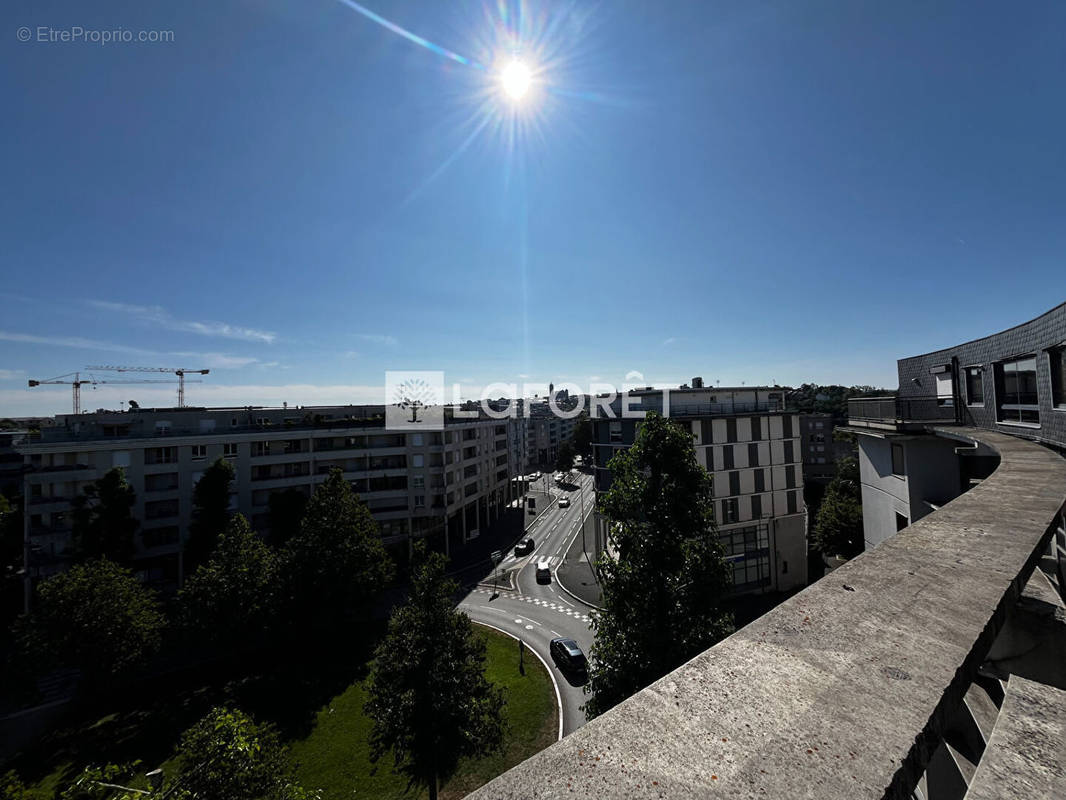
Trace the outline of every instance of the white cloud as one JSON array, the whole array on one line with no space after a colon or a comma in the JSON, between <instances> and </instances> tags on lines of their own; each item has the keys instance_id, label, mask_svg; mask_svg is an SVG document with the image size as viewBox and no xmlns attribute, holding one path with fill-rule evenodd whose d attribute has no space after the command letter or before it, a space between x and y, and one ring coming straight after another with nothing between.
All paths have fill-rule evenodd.
<instances>
[{"instance_id":1,"label":"white cloud","mask_svg":"<svg viewBox=\"0 0 1066 800\"><path fill-rule=\"evenodd\" d=\"M673 344L677 341L677 337L670 337L662 341L662 346L668 346Z\"/></svg>"},{"instance_id":2,"label":"white cloud","mask_svg":"<svg viewBox=\"0 0 1066 800\"><path fill-rule=\"evenodd\" d=\"M233 339L271 344L276 340L277 336L272 332L231 325L229 323L210 321L180 320L160 306L147 306L89 299L88 303L98 309L120 313L176 331L193 333L206 336Z\"/></svg>"},{"instance_id":3,"label":"white cloud","mask_svg":"<svg viewBox=\"0 0 1066 800\"><path fill-rule=\"evenodd\" d=\"M222 369L233 369L261 363L258 358L243 356L234 356L222 353L212 352L205 353L191 352L173 352L172 356L193 360L197 363L185 367L189 369L203 368Z\"/></svg>"},{"instance_id":4,"label":"white cloud","mask_svg":"<svg viewBox=\"0 0 1066 800\"><path fill-rule=\"evenodd\" d=\"M350 350L344 353L344 357L348 359L355 359L360 357L360 353L358 351Z\"/></svg>"},{"instance_id":5,"label":"white cloud","mask_svg":"<svg viewBox=\"0 0 1066 800\"><path fill-rule=\"evenodd\" d=\"M26 372L23 370L18 370L0 369L0 380L12 380L22 378L26 376Z\"/></svg>"},{"instance_id":6,"label":"white cloud","mask_svg":"<svg viewBox=\"0 0 1066 800\"><path fill-rule=\"evenodd\" d=\"M50 346L85 349L91 349L140 355L158 355L152 351L140 348L78 337L44 336L14 332L0 331L0 340L10 341L31 344L40 344Z\"/></svg>"},{"instance_id":7,"label":"white cloud","mask_svg":"<svg viewBox=\"0 0 1066 800\"><path fill-rule=\"evenodd\" d=\"M358 334L356 338L372 343L392 347L397 346L399 343L397 339L391 335L377 334Z\"/></svg>"}]
</instances>

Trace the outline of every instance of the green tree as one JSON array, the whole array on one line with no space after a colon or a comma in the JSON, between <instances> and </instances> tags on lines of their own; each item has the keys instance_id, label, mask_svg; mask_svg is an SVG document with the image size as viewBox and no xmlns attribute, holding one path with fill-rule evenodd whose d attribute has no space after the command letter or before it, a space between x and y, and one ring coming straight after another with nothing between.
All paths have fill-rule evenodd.
<instances>
[{"instance_id":1,"label":"green tree","mask_svg":"<svg viewBox=\"0 0 1066 800\"><path fill-rule=\"evenodd\" d=\"M599 508L609 520L610 548L599 557L598 569L603 595L603 610L592 620L595 632L586 713L589 718L602 713L733 632L732 614L722 608L722 598L730 585L730 574L715 530L710 475L697 463L691 436L679 426L654 413L648 414L632 447L615 455L608 464L613 481Z\"/></svg>"},{"instance_id":2,"label":"green tree","mask_svg":"<svg viewBox=\"0 0 1066 800\"><path fill-rule=\"evenodd\" d=\"M269 500L270 542L275 546L281 546L290 540L299 530L302 519L306 510L308 499L303 492L297 489L287 489L271 493Z\"/></svg>"},{"instance_id":3,"label":"green tree","mask_svg":"<svg viewBox=\"0 0 1066 800\"><path fill-rule=\"evenodd\" d=\"M381 540L376 522L345 479L341 470L335 468L309 499L298 535L287 544L282 559L283 579L289 611L298 625L318 624L332 627L345 621L358 618L368 602L378 594L392 575L392 566Z\"/></svg>"},{"instance_id":4,"label":"green tree","mask_svg":"<svg viewBox=\"0 0 1066 800\"><path fill-rule=\"evenodd\" d=\"M556 465L556 470L563 472L568 472L573 468L575 453L574 447L570 441L564 441L559 448Z\"/></svg>"},{"instance_id":5,"label":"green tree","mask_svg":"<svg viewBox=\"0 0 1066 800\"><path fill-rule=\"evenodd\" d=\"M592 455L593 433L591 421L587 415L582 414L576 422L572 438L574 447L576 454L580 456L586 465L591 461Z\"/></svg>"},{"instance_id":6,"label":"green tree","mask_svg":"<svg viewBox=\"0 0 1066 800\"><path fill-rule=\"evenodd\" d=\"M136 498L134 490L126 480L123 468L116 467L108 471L103 477L84 487L82 493L74 499L72 527L75 552L81 559L88 560L102 557L127 567L132 561L135 550L134 536L140 523L132 516L132 508Z\"/></svg>"},{"instance_id":7,"label":"green tree","mask_svg":"<svg viewBox=\"0 0 1066 800\"><path fill-rule=\"evenodd\" d=\"M838 555L850 559L864 550L864 535L858 461L851 456L838 460L836 475L828 487L817 512L812 537L813 544L824 556Z\"/></svg>"},{"instance_id":8,"label":"green tree","mask_svg":"<svg viewBox=\"0 0 1066 800\"><path fill-rule=\"evenodd\" d=\"M278 575L277 558L273 550L251 530L246 519L240 513L232 518L207 563L199 566L177 595L181 625L196 634L202 641L236 647L262 640L273 619L275 608L275 589Z\"/></svg>"},{"instance_id":9,"label":"green tree","mask_svg":"<svg viewBox=\"0 0 1066 800\"><path fill-rule=\"evenodd\" d=\"M142 585L129 571L105 558L80 564L43 582L37 588L38 602L25 630L26 646L69 666L80 668L90 685L116 678L140 666L159 649L164 621L153 592Z\"/></svg>"},{"instance_id":10,"label":"green tree","mask_svg":"<svg viewBox=\"0 0 1066 800\"><path fill-rule=\"evenodd\" d=\"M453 775L461 758L481 756L500 749L503 732L501 712L504 701L502 693L484 677L485 643L475 636L469 618L453 608L457 585L445 577L445 558L437 553L428 553L421 542L417 548L410 600L391 615L386 637L377 648L368 681L368 700L364 710L372 720L371 757L375 762L391 749L395 768L409 778L409 786L427 786L431 800L436 800L439 784Z\"/></svg>"},{"instance_id":11,"label":"green tree","mask_svg":"<svg viewBox=\"0 0 1066 800\"><path fill-rule=\"evenodd\" d=\"M255 723L249 716L237 709L215 708L182 735L178 753L180 766L175 782L190 800L298 800L311 797L296 782L294 769L275 729L269 725Z\"/></svg>"},{"instance_id":12,"label":"green tree","mask_svg":"<svg viewBox=\"0 0 1066 800\"><path fill-rule=\"evenodd\" d=\"M229 508L231 486L235 475L233 466L225 459L220 457L206 469L196 484L193 491L194 518L190 526L190 534L185 551L185 569L186 573L205 563L216 546L219 535L225 530L231 515Z\"/></svg>"}]
</instances>

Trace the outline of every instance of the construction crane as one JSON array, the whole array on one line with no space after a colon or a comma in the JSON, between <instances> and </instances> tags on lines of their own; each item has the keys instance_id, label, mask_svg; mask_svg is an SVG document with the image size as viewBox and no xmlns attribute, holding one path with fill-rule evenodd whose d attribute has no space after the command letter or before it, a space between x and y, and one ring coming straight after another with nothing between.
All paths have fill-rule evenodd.
<instances>
[{"instance_id":1,"label":"construction crane","mask_svg":"<svg viewBox=\"0 0 1066 800\"><path fill-rule=\"evenodd\" d=\"M90 377L82 379L80 371L42 380L29 379L27 385L31 388L41 385L71 385L73 394L73 415L81 415L81 402L80 395L82 385L88 385L94 386L104 384L113 385L128 384L163 383L172 384L170 380L118 380L114 381L100 380ZM64 380L72 376L74 380Z\"/></svg>"},{"instance_id":2,"label":"construction crane","mask_svg":"<svg viewBox=\"0 0 1066 800\"><path fill-rule=\"evenodd\" d=\"M119 372L137 372L170 373L178 376L178 408L185 407L185 376L196 374L205 375L209 374L210 369L196 369L156 367L114 366L93 366L85 369L90 370L108 371Z\"/></svg>"}]
</instances>

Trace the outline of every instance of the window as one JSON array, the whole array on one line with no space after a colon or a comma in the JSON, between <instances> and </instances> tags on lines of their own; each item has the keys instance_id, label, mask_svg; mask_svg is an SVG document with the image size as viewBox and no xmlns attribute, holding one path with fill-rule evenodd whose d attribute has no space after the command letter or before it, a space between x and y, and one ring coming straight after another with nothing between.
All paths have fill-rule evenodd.
<instances>
[{"instance_id":1,"label":"window","mask_svg":"<svg viewBox=\"0 0 1066 800\"><path fill-rule=\"evenodd\" d=\"M726 439L728 443L733 443L737 441L737 422L735 418L728 418L726 421Z\"/></svg>"},{"instance_id":2,"label":"window","mask_svg":"<svg viewBox=\"0 0 1066 800\"><path fill-rule=\"evenodd\" d=\"M723 469L730 470L734 468L734 457L733 446L729 445L723 447Z\"/></svg>"},{"instance_id":3,"label":"window","mask_svg":"<svg viewBox=\"0 0 1066 800\"><path fill-rule=\"evenodd\" d=\"M423 446L424 439L423 434L419 433L411 434L411 445L417 447Z\"/></svg>"},{"instance_id":4,"label":"window","mask_svg":"<svg viewBox=\"0 0 1066 800\"><path fill-rule=\"evenodd\" d=\"M417 507L425 507L425 495L416 495L414 498L414 505Z\"/></svg>"},{"instance_id":5,"label":"window","mask_svg":"<svg viewBox=\"0 0 1066 800\"><path fill-rule=\"evenodd\" d=\"M424 456L421 454L412 454L412 466L416 468L420 468L424 466Z\"/></svg>"},{"instance_id":6,"label":"window","mask_svg":"<svg viewBox=\"0 0 1066 800\"><path fill-rule=\"evenodd\" d=\"M1039 412L1036 373L1036 360L1035 355L1001 363L995 366L997 398L997 417L1000 422L1030 424L1039 424Z\"/></svg>"},{"instance_id":7,"label":"window","mask_svg":"<svg viewBox=\"0 0 1066 800\"><path fill-rule=\"evenodd\" d=\"M192 460L204 460L207 456L207 446L203 444L191 446L191 454Z\"/></svg>"},{"instance_id":8,"label":"window","mask_svg":"<svg viewBox=\"0 0 1066 800\"><path fill-rule=\"evenodd\" d=\"M1066 409L1066 343L1062 346L1049 350L1052 391L1052 401L1055 408Z\"/></svg>"},{"instance_id":9,"label":"window","mask_svg":"<svg viewBox=\"0 0 1066 800\"><path fill-rule=\"evenodd\" d=\"M231 417L230 426L233 427L238 427L239 423L239 421L237 417Z\"/></svg>"},{"instance_id":10,"label":"window","mask_svg":"<svg viewBox=\"0 0 1066 800\"><path fill-rule=\"evenodd\" d=\"M788 439L793 438L793 419L791 415L786 415L782 417L783 433L783 438Z\"/></svg>"},{"instance_id":11,"label":"window","mask_svg":"<svg viewBox=\"0 0 1066 800\"><path fill-rule=\"evenodd\" d=\"M790 463L795 461L794 452L794 443L791 439L784 442L784 463Z\"/></svg>"},{"instance_id":12,"label":"window","mask_svg":"<svg viewBox=\"0 0 1066 800\"><path fill-rule=\"evenodd\" d=\"M754 492L761 492L765 491L765 474L766 470L762 469L756 469L754 472Z\"/></svg>"},{"instance_id":13,"label":"window","mask_svg":"<svg viewBox=\"0 0 1066 800\"><path fill-rule=\"evenodd\" d=\"M261 442L253 442L253 455L258 456L268 456L270 453L270 446L269 442Z\"/></svg>"},{"instance_id":14,"label":"window","mask_svg":"<svg viewBox=\"0 0 1066 800\"><path fill-rule=\"evenodd\" d=\"M760 495L753 495L751 498L751 515L754 520L759 520L762 516L762 500Z\"/></svg>"},{"instance_id":15,"label":"window","mask_svg":"<svg viewBox=\"0 0 1066 800\"><path fill-rule=\"evenodd\" d=\"M791 489L796 488L796 480L795 471L796 469L794 465L790 465L785 468L786 488Z\"/></svg>"},{"instance_id":16,"label":"window","mask_svg":"<svg viewBox=\"0 0 1066 800\"><path fill-rule=\"evenodd\" d=\"M424 476L417 475L412 477L412 489L424 489Z\"/></svg>"},{"instance_id":17,"label":"window","mask_svg":"<svg viewBox=\"0 0 1066 800\"><path fill-rule=\"evenodd\" d=\"M948 367L943 367L945 371L936 373L934 376L936 388L938 406L950 406L954 405L953 398L954 390L952 374Z\"/></svg>"},{"instance_id":18,"label":"window","mask_svg":"<svg viewBox=\"0 0 1066 800\"><path fill-rule=\"evenodd\" d=\"M983 405L984 402L983 395L982 371L981 367L968 367L964 369L967 405Z\"/></svg>"},{"instance_id":19,"label":"window","mask_svg":"<svg viewBox=\"0 0 1066 800\"><path fill-rule=\"evenodd\" d=\"M797 513L797 491L791 491L786 493L787 513L792 514Z\"/></svg>"},{"instance_id":20,"label":"window","mask_svg":"<svg viewBox=\"0 0 1066 800\"><path fill-rule=\"evenodd\" d=\"M740 494L740 476L738 471L729 472L729 495L736 495Z\"/></svg>"},{"instance_id":21,"label":"window","mask_svg":"<svg viewBox=\"0 0 1066 800\"><path fill-rule=\"evenodd\" d=\"M739 520L738 507L738 500L735 498L731 498L722 501L722 520L723 524L735 523Z\"/></svg>"},{"instance_id":22,"label":"window","mask_svg":"<svg viewBox=\"0 0 1066 800\"><path fill-rule=\"evenodd\" d=\"M216 420L212 419L201 419L199 422L199 429L201 433L213 432L216 428Z\"/></svg>"},{"instance_id":23,"label":"window","mask_svg":"<svg viewBox=\"0 0 1066 800\"><path fill-rule=\"evenodd\" d=\"M112 467L126 467L130 466L130 451L114 451L112 454Z\"/></svg>"},{"instance_id":24,"label":"window","mask_svg":"<svg viewBox=\"0 0 1066 800\"><path fill-rule=\"evenodd\" d=\"M893 443L891 447L892 474L901 477L905 476L905 468L904 449L901 444Z\"/></svg>"},{"instance_id":25,"label":"window","mask_svg":"<svg viewBox=\"0 0 1066 800\"><path fill-rule=\"evenodd\" d=\"M228 458L237 456L237 443L225 443L223 446L223 455Z\"/></svg>"},{"instance_id":26,"label":"window","mask_svg":"<svg viewBox=\"0 0 1066 800\"><path fill-rule=\"evenodd\" d=\"M169 421L157 421L155 424L155 434L158 436L165 436L170 434L171 424Z\"/></svg>"},{"instance_id":27,"label":"window","mask_svg":"<svg viewBox=\"0 0 1066 800\"><path fill-rule=\"evenodd\" d=\"M622 438L621 421L610 421L609 426L610 442L621 442Z\"/></svg>"},{"instance_id":28,"label":"window","mask_svg":"<svg viewBox=\"0 0 1066 800\"><path fill-rule=\"evenodd\" d=\"M757 466L759 462L758 453L758 445L753 442L748 445L748 466L753 467Z\"/></svg>"},{"instance_id":29,"label":"window","mask_svg":"<svg viewBox=\"0 0 1066 800\"><path fill-rule=\"evenodd\" d=\"M761 417L753 417L751 420L751 437L752 441L758 441L762 439L761 424Z\"/></svg>"},{"instance_id":30,"label":"window","mask_svg":"<svg viewBox=\"0 0 1066 800\"><path fill-rule=\"evenodd\" d=\"M822 421L818 421L814 424L817 429L821 429L824 427L824 423Z\"/></svg>"},{"instance_id":31,"label":"window","mask_svg":"<svg viewBox=\"0 0 1066 800\"><path fill-rule=\"evenodd\" d=\"M142 543L145 548L151 548L178 543L179 537L179 530L177 526L165 526L167 527L153 528L142 530L141 537Z\"/></svg>"}]
</instances>

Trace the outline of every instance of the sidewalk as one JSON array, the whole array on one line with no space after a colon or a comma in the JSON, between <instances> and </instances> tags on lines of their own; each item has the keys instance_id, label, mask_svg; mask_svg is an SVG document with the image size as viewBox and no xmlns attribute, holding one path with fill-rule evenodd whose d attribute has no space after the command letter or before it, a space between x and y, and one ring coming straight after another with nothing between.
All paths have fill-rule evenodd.
<instances>
[{"instance_id":1,"label":"sidewalk","mask_svg":"<svg viewBox=\"0 0 1066 800\"><path fill-rule=\"evenodd\" d=\"M592 550L594 539L592 513L585 518L584 542L581 534L577 535L555 572L556 580L563 589L588 605L598 608L602 605L602 593L590 561L595 562L598 554ZM587 553L585 547L589 548Z\"/></svg>"}]
</instances>

